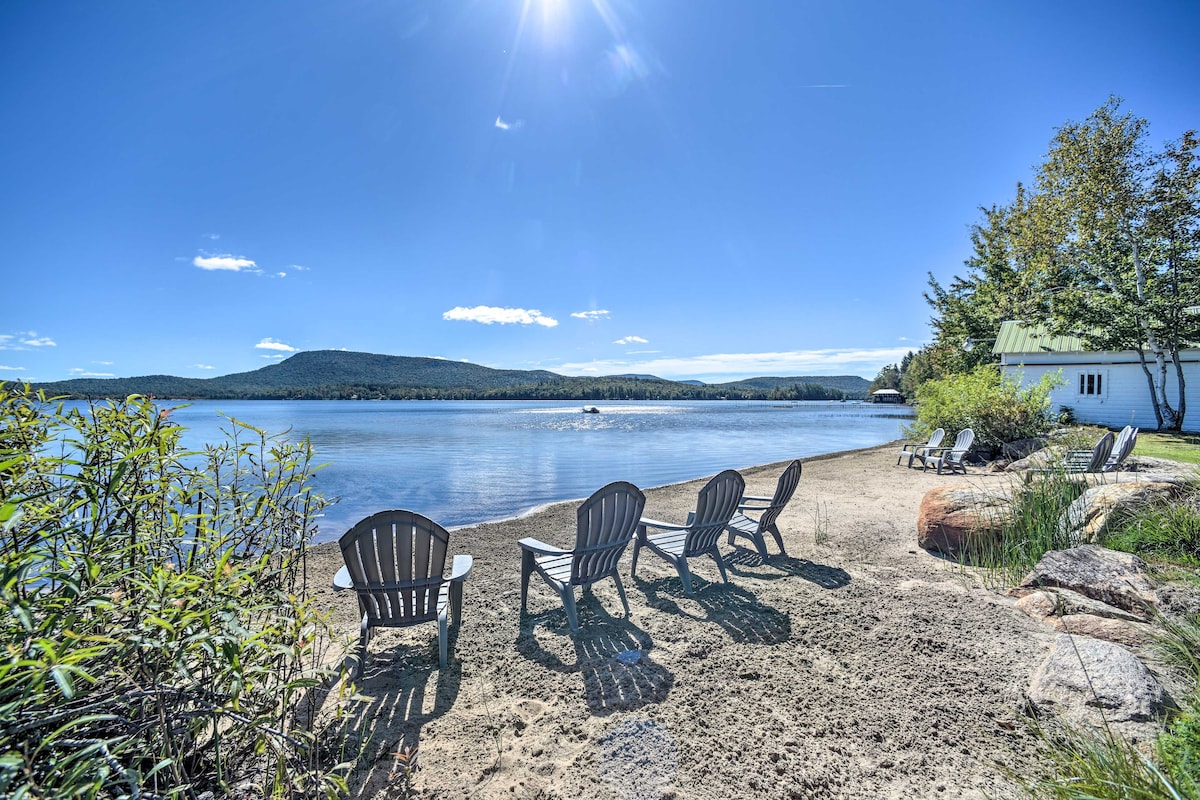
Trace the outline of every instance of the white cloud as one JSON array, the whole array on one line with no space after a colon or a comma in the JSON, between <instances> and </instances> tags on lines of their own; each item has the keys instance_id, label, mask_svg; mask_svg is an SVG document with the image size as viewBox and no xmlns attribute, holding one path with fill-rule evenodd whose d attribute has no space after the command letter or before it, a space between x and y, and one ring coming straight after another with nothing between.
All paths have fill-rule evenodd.
<instances>
[{"instance_id":1,"label":"white cloud","mask_svg":"<svg viewBox=\"0 0 1200 800\"><path fill-rule=\"evenodd\" d=\"M572 312L570 317L589 320L595 320L605 318L609 318L611 315L609 310L591 310L590 311L576 312Z\"/></svg>"},{"instance_id":2,"label":"white cloud","mask_svg":"<svg viewBox=\"0 0 1200 800\"><path fill-rule=\"evenodd\" d=\"M31 347L53 347L57 346L55 341L48 337L40 336L34 331L25 331L14 334L0 334L0 350L25 350Z\"/></svg>"},{"instance_id":3,"label":"white cloud","mask_svg":"<svg viewBox=\"0 0 1200 800\"><path fill-rule=\"evenodd\" d=\"M196 256L192 262L194 266L209 271L231 271L238 272L246 270L254 270L258 267L255 261L241 257L237 257L227 254L214 256Z\"/></svg>"},{"instance_id":4,"label":"white cloud","mask_svg":"<svg viewBox=\"0 0 1200 800\"><path fill-rule=\"evenodd\" d=\"M0 365L0 371L23 371L26 369L23 367L16 367L12 366Z\"/></svg>"},{"instance_id":5,"label":"white cloud","mask_svg":"<svg viewBox=\"0 0 1200 800\"><path fill-rule=\"evenodd\" d=\"M282 359L286 357L281 354L262 354L260 358L269 359Z\"/></svg>"},{"instance_id":6,"label":"white cloud","mask_svg":"<svg viewBox=\"0 0 1200 800\"><path fill-rule=\"evenodd\" d=\"M71 368L68 372L75 377L92 378L107 378L116 377L113 373L89 371L81 368Z\"/></svg>"},{"instance_id":7,"label":"white cloud","mask_svg":"<svg viewBox=\"0 0 1200 800\"><path fill-rule=\"evenodd\" d=\"M202 238L206 238L215 241L220 239L220 234L214 233L205 233L201 234Z\"/></svg>"},{"instance_id":8,"label":"white cloud","mask_svg":"<svg viewBox=\"0 0 1200 800\"><path fill-rule=\"evenodd\" d=\"M495 121L495 127L501 130L507 131L512 130L516 131L521 130L524 126L524 120L519 119L510 123L505 121L498 115Z\"/></svg>"},{"instance_id":9,"label":"white cloud","mask_svg":"<svg viewBox=\"0 0 1200 800\"><path fill-rule=\"evenodd\" d=\"M106 366L110 366L115 362L105 360L93 360L91 363L98 365Z\"/></svg>"},{"instance_id":10,"label":"white cloud","mask_svg":"<svg viewBox=\"0 0 1200 800\"><path fill-rule=\"evenodd\" d=\"M276 276L280 278L284 278L287 276L287 272L281 271L276 273Z\"/></svg>"},{"instance_id":11,"label":"white cloud","mask_svg":"<svg viewBox=\"0 0 1200 800\"><path fill-rule=\"evenodd\" d=\"M711 354L686 357L640 359L614 359L561 364L555 371L564 374L592 374L648 373L676 379L698 379L714 382L730 381L753 376L778 376L852 374L874 376L883 365L897 362L911 349L906 347L809 350L755 353Z\"/></svg>"},{"instance_id":12,"label":"white cloud","mask_svg":"<svg viewBox=\"0 0 1200 800\"><path fill-rule=\"evenodd\" d=\"M636 343L641 344L648 344L648 340L638 336L626 336L613 342L614 344L623 345Z\"/></svg>"},{"instance_id":13,"label":"white cloud","mask_svg":"<svg viewBox=\"0 0 1200 800\"><path fill-rule=\"evenodd\" d=\"M524 325L535 324L547 327L554 327L559 324L557 320L542 314L539 310L533 309L491 307L487 306L477 306L472 308L456 307L443 313L443 319L448 320L471 321L486 324L520 324Z\"/></svg>"},{"instance_id":14,"label":"white cloud","mask_svg":"<svg viewBox=\"0 0 1200 800\"><path fill-rule=\"evenodd\" d=\"M307 271L311 268L295 264L289 265L290 269L298 271Z\"/></svg>"},{"instance_id":15,"label":"white cloud","mask_svg":"<svg viewBox=\"0 0 1200 800\"><path fill-rule=\"evenodd\" d=\"M274 350L288 352L296 352L297 348L291 346L283 342L277 341L267 336L254 346L257 349Z\"/></svg>"},{"instance_id":16,"label":"white cloud","mask_svg":"<svg viewBox=\"0 0 1200 800\"><path fill-rule=\"evenodd\" d=\"M192 365L192 368L199 369L208 370L212 370L216 368L212 365L198 363Z\"/></svg>"}]
</instances>

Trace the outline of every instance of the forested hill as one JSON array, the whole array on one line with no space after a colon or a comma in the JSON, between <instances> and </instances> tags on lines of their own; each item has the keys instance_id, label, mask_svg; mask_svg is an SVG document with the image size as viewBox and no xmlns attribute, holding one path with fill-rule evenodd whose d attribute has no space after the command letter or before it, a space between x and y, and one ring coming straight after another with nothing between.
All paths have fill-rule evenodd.
<instances>
[{"instance_id":1,"label":"forested hill","mask_svg":"<svg viewBox=\"0 0 1200 800\"><path fill-rule=\"evenodd\" d=\"M568 399L591 400L632 399L855 399L864 397L869 382L859 376L815 376L754 379L725 384L697 385L655 378L627 377L580 378L562 376L548 371L500 370L468 363L438 359L337 351L308 351L254 371L204 379L160 375L105 379L78 379L36 385L50 396L83 397L123 397L134 393L166 398L217 399Z\"/></svg>"}]
</instances>

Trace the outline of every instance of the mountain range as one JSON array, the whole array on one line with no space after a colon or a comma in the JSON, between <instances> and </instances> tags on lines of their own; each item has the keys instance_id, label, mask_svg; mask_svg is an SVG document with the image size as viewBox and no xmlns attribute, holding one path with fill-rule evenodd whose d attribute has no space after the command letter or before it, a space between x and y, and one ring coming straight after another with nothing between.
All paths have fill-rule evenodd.
<instances>
[{"instance_id":1,"label":"mountain range","mask_svg":"<svg viewBox=\"0 0 1200 800\"><path fill-rule=\"evenodd\" d=\"M598 377L570 377L543 370L504 370L442 359L327 350L301 352L262 369L210 378L188 378L165 375L96 379L76 379L34 385L49 396L79 398L123 397L134 394L193 399L560 399L564 400L637 399L856 399L865 397L869 382L859 376L762 377L720 384L704 384L697 381L671 381L647 374Z\"/></svg>"}]
</instances>

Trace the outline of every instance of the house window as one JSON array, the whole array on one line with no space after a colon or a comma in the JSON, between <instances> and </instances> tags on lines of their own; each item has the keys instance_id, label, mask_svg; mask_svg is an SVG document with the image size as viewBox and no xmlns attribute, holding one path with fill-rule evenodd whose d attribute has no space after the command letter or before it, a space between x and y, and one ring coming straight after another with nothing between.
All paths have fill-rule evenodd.
<instances>
[{"instance_id":1,"label":"house window","mask_svg":"<svg viewBox=\"0 0 1200 800\"><path fill-rule=\"evenodd\" d=\"M1079 381L1078 394L1084 396L1102 396L1104 391L1103 373L1094 372L1092 373L1079 373Z\"/></svg>"}]
</instances>

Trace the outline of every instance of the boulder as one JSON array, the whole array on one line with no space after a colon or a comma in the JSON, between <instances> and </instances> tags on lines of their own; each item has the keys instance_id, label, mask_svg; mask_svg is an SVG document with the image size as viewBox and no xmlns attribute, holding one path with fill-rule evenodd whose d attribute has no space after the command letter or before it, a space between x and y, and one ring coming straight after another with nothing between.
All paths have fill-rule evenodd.
<instances>
[{"instance_id":1,"label":"boulder","mask_svg":"<svg viewBox=\"0 0 1200 800\"><path fill-rule=\"evenodd\" d=\"M1049 656L1032 676L1027 696L1036 709L1053 713L1074 726L1090 725L1098 727L1107 723L1127 737L1137 740L1153 738L1157 731L1156 723L1172 704L1164 688L1133 654L1120 645L1088 638L1059 634Z\"/></svg>"},{"instance_id":2,"label":"boulder","mask_svg":"<svg viewBox=\"0 0 1200 800\"><path fill-rule=\"evenodd\" d=\"M1072 546L1098 541L1102 533L1106 531L1110 520L1116 519L1121 513L1143 506L1179 496L1181 492L1180 483L1139 481L1098 485L1088 489L1070 505L1060 521L1060 530L1066 534Z\"/></svg>"},{"instance_id":3,"label":"boulder","mask_svg":"<svg viewBox=\"0 0 1200 800\"><path fill-rule=\"evenodd\" d=\"M970 553L997 539L1002 533L1004 525L1012 516L1013 497L1011 492L1002 490L985 490L968 486L948 486L931 489L922 499L917 522L917 542L920 547L954 557Z\"/></svg>"},{"instance_id":4,"label":"boulder","mask_svg":"<svg viewBox=\"0 0 1200 800\"><path fill-rule=\"evenodd\" d=\"M1032 454L1046 447L1046 442L1044 439L1036 438L1029 438L1021 439L1003 444L1001 450L1002 457L1010 462L1027 458Z\"/></svg>"},{"instance_id":5,"label":"boulder","mask_svg":"<svg viewBox=\"0 0 1200 800\"><path fill-rule=\"evenodd\" d=\"M1063 446L1054 445L1036 451L1022 458L1013 461L1007 466L1007 471L1014 472L1019 472L1032 469L1050 469L1062 464L1067 448Z\"/></svg>"},{"instance_id":6,"label":"boulder","mask_svg":"<svg viewBox=\"0 0 1200 800\"><path fill-rule=\"evenodd\" d=\"M1136 556L1091 544L1064 550L1047 552L1020 585L1027 588L1042 588L1055 587L1067 589L1135 614L1142 614L1147 606L1157 605L1158 599L1154 584L1148 576L1145 562Z\"/></svg>"}]
</instances>

